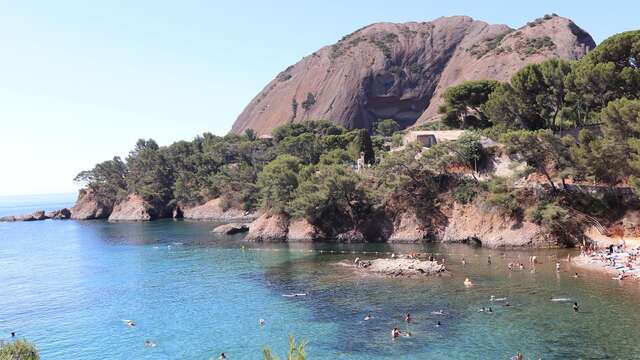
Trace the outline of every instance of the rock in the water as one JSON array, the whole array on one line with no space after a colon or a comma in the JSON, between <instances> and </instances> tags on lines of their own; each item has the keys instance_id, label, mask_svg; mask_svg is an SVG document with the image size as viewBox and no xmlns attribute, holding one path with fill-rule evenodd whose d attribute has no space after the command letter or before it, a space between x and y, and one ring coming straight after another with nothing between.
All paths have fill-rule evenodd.
<instances>
[{"instance_id":1,"label":"rock in the water","mask_svg":"<svg viewBox=\"0 0 640 360\"><path fill-rule=\"evenodd\" d=\"M405 126L427 122L438 116L437 111L443 93L447 87L469 80L491 79L505 81L526 64L541 62L549 58L578 59L595 47L594 39L570 20L557 16L547 16L515 30L505 25L492 25L464 16L440 17L430 22L390 23L375 23L351 33L334 45L323 47L280 73L247 105L234 124L232 130L237 135L250 127L260 135L267 134L280 125L316 119L326 119L348 128L372 129L377 120L390 118Z\"/></svg>"},{"instance_id":2,"label":"rock in the water","mask_svg":"<svg viewBox=\"0 0 640 360\"><path fill-rule=\"evenodd\" d=\"M152 215L146 202L138 195L134 194L130 194L127 198L116 203L108 219L110 221L148 221L152 219Z\"/></svg>"},{"instance_id":3,"label":"rock in the water","mask_svg":"<svg viewBox=\"0 0 640 360\"><path fill-rule=\"evenodd\" d=\"M218 226L212 230L213 233L217 233L222 234L231 235L239 233L246 232L249 230L249 224L243 223L228 223L230 224L225 224Z\"/></svg>"},{"instance_id":4,"label":"rock in the water","mask_svg":"<svg viewBox=\"0 0 640 360\"><path fill-rule=\"evenodd\" d=\"M45 213L46 218L63 220L65 219L69 219L71 216L71 212L68 208L64 208L62 209L56 210Z\"/></svg>"},{"instance_id":5,"label":"rock in the water","mask_svg":"<svg viewBox=\"0 0 640 360\"><path fill-rule=\"evenodd\" d=\"M76 202L71 209L71 219L81 220L94 219L103 219L108 218L112 210L112 204L104 204L97 200L92 191L88 189L81 189Z\"/></svg>"},{"instance_id":6,"label":"rock in the water","mask_svg":"<svg viewBox=\"0 0 640 360\"><path fill-rule=\"evenodd\" d=\"M37 211L33 212L35 213L20 215L15 215L0 217L0 221L5 222L28 221L35 221L44 220L48 218L43 210L42 210Z\"/></svg>"},{"instance_id":7,"label":"rock in the water","mask_svg":"<svg viewBox=\"0 0 640 360\"><path fill-rule=\"evenodd\" d=\"M289 217L285 214L274 214L264 213L249 225L249 231L245 239L246 241L263 242L281 242L286 241L289 222Z\"/></svg>"},{"instance_id":8,"label":"rock in the water","mask_svg":"<svg viewBox=\"0 0 640 360\"><path fill-rule=\"evenodd\" d=\"M224 209L221 203L221 199L217 198L209 201L204 204L192 207L187 207L182 209L182 215L183 219L209 221L215 221L252 220L256 218L256 214L239 209L232 208Z\"/></svg>"},{"instance_id":9,"label":"rock in the water","mask_svg":"<svg viewBox=\"0 0 640 360\"><path fill-rule=\"evenodd\" d=\"M471 204L465 205L455 204L443 237L442 242L460 242L475 241L486 247L494 248L507 247L555 247L559 245L557 239L549 234L544 227L525 220L521 221L504 216L495 210L485 208L479 204Z\"/></svg>"},{"instance_id":10,"label":"rock in the water","mask_svg":"<svg viewBox=\"0 0 640 360\"><path fill-rule=\"evenodd\" d=\"M367 272L377 274L395 277L403 277L426 276L442 273L445 271L445 266L434 261L405 258L396 258L392 259L360 260L355 264L357 268Z\"/></svg>"},{"instance_id":11,"label":"rock in the water","mask_svg":"<svg viewBox=\"0 0 640 360\"><path fill-rule=\"evenodd\" d=\"M303 218L290 222L287 235L287 242L310 242L317 241L325 239L325 235L319 228L312 224L307 220Z\"/></svg>"}]
</instances>

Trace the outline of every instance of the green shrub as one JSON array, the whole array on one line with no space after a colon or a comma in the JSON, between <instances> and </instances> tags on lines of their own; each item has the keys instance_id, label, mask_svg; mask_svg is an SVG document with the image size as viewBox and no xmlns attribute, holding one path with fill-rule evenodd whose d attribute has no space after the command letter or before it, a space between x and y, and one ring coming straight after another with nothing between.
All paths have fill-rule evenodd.
<instances>
[{"instance_id":1,"label":"green shrub","mask_svg":"<svg viewBox=\"0 0 640 360\"><path fill-rule=\"evenodd\" d=\"M452 195L455 200L456 201L462 204L466 204L471 202L475 198L479 191L479 187L477 182L467 179L463 179L457 184L453 191Z\"/></svg>"},{"instance_id":2,"label":"green shrub","mask_svg":"<svg viewBox=\"0 0 640 360\"><path fill-rule=\"evenodd\" d=\"M20 339L10 342L0 342L0 360L39 360L40 358L37 348L34 345L27 341L22 339Z\"/></svg>"}]
</instances>

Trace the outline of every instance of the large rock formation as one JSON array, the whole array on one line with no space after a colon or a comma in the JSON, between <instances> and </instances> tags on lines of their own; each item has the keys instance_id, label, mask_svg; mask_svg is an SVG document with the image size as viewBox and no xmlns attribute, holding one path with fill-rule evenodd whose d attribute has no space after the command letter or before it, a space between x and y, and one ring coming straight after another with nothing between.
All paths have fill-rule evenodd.
<instances>
[{"instance_id":1,"label":"large rock formation","mask_svg":"<svg viewBox=\"0 0 640 360\"><path fill-rule=\"evenodd\" d=\"M77 200L71 210L71 218L76 220L99 219L107 218L111 212L112 208L111 206L104 204L98 201L91 190L87 189L80 189Z\"/></svg>"},{"instance_id":2,"label":"large rock formation","mask_svg":"<svg viewBox=\"0 0 640 360\"><path fill-rule=\"evenodd\" d=\"M117 202L108 218L109 221L148 221L154 219L153 212L148 204L138 195L134 194L130 194L127 198Z\"/></svg>"},{"instance_id":3,"label":"large rock formation","mask_svg":"<svg viewBox=\"0 0 640 360\"><path fill-rule=\"evenodd\" d=\"M181 209L183 218L191 220L226 221L240 221L252 220L256 218L256 214L247 212L243 210L232 208L225 209L222 205L220 199L213 199L201 205Z\"/></svg>"},{"instance_id":4,"label":"large rock formation","mask_svg":"<svg viewBox=\"0 0 640 360\"><path fill-rule=\"evenodd\" d=\"M246 241L263 242L284 242L287 238L289 222L289 217L285 214L274 214L264 213L249 225L249 231L245 238Z\"/></svg>"},{"instance_id":5,"label":"large rock formation","mask_svg":"<svg viewBox=\"0 0 640 360\"><path fill-rule=\"evenodd\" d=\"M312 224L307 220L303 218L304 219L298 219L290 222L288 229L287 236L287 242L310 242L324 240L326 237L324 233L316 226Z\"/></svg>"},{"instance_id":6,"label":"large rock formation","mask_svg":"<svg viewBox=\"0 0 640 360\"><path fill-rule=\"evenodd\" d=\"M449 218L449 222L442 238L442 242L479 242L483 247L498 248L523 247L556 247L560 245L555 237L549 234L544 227L525 220L520 221L504 216L494 209L485 208L480 204L471 204L465 205L455 204Z\"/></svg>"},{"instance_id":7,"label":"large rock formation","mask_svg":"<svg viewBox=\"0 0 640 360\"><path fill-rule=\"evenodd\" d=\"M393 118L404 126L431 120L436 115L441 95L446 88L466 80L483 79L508 80L511 75L525 64L539 62L549 58L578 59L595 46L594 39L568 19L553 15L544 17L515 30L505 25L492 25L463 16L445 17L428 22L399 24L389 23L376 23L355 31L333 45L322 48L281 72L249 103L233 125L232 132L239 133L250 127L259 134L269 134L273 128L287 123L319 119L326 119L349 128L370 128L378 119Z\"/></svg>"}]
</instances>

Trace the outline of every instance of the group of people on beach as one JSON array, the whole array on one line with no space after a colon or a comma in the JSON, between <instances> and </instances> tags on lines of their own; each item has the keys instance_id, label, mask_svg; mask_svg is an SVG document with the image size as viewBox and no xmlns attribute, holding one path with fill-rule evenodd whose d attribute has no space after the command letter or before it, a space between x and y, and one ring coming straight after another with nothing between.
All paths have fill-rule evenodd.
<instances>
[{"instance_id":1,"label":"group of people on beach","mask_svg":"<svg viewBox=\"0 0 640 360\"><path fill-rule=\"evenodd\" d=\"M581 247L581 257L588 259L589 263L600 263L607 270L616 274L614 279L619 280L624 280L631 277L640 278L640 263L639 259L640 255L640 246L634 248L628 249L624 240L621 240L620 244L616 245L612 244L604 248L598 248L592 244L584 244Z\"/></svg>"}]
</instances>

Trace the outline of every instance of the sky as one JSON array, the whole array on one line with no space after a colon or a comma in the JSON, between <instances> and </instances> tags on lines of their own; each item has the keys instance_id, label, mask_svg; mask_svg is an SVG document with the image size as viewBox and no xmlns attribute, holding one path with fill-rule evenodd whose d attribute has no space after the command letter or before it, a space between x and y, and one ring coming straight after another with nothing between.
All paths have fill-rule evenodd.
<instances>
[{"instance_id":1,"label":"sky","mask_svg":"<svg viewBox=\"0 0 640 360\"><path fill-rule=\"evenodd\" d=\"M467 15L479 20L519 27L547 13L555 13L570 18L593 36L597 43L615 33L639 28L640 1L478 1L432 0L250 1L161 1L157 0L119 1L0 1L0 196L73 192L80 186L72 181L76 174L116 155L124 158L139 138L153 138L162 146L206 132L224 135L247 103L280 71L321 47L336 42L344 35L373 22L428 21L441 16Z\"/></svg>"}]
</instances>

